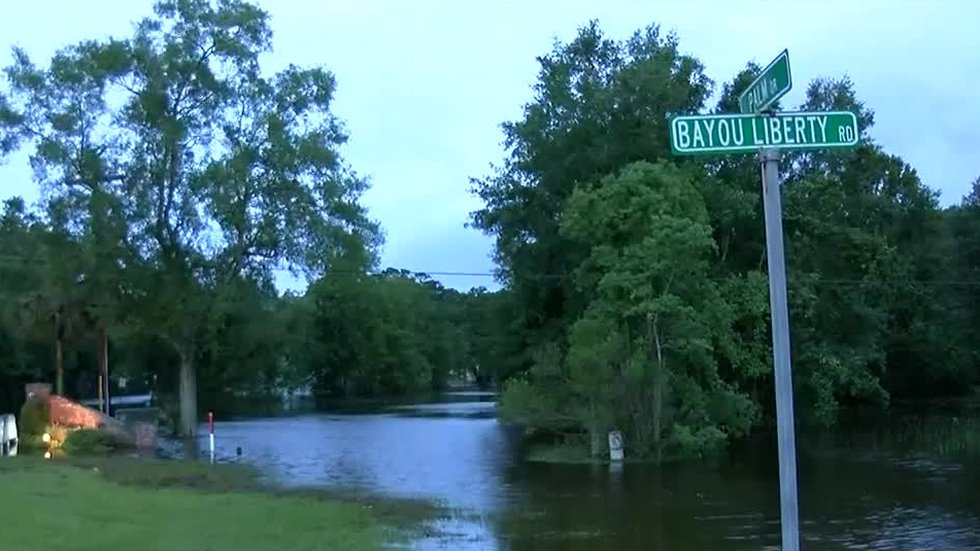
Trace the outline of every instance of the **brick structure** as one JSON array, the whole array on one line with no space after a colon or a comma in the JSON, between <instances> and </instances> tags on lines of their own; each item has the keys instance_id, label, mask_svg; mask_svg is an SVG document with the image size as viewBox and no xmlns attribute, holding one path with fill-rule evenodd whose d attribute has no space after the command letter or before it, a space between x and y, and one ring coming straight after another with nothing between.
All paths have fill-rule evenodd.
<instances>
[{"instance_id":1,"label":"brick structure","mask_svg":"<svg viewBox=\"0 0 980 551\"><path fill-rule=\"evenodd\" d=\"M156 423L140 422L134 422L130 428L134 435L136 448L143 449L155 450L157 442L157 432L158 428Z\"/></svg>"},{"instance_id":2,"label":"brick structure","mask_svg":"<svg viewBox=\"0 0 980 551\"><path fill-rule=\"evenodd\" d=\"M117 409L115 418L121 422L134 437L134 443L137 448L144 451L156 449L158 428L159 409L151 407L133 408Z\"/></svg>"},{"instance_id":3,"label":"brick structure","mask_svg":"<svg viewBox=\"0 0 980 551\"><path fill-rule=\"evenodd\" d=\"M52 393L52 385L47 383L30 383L25 385L25 397L28 399L35 399L41 401L47 401Z\"/></svg>"}]
</instances>

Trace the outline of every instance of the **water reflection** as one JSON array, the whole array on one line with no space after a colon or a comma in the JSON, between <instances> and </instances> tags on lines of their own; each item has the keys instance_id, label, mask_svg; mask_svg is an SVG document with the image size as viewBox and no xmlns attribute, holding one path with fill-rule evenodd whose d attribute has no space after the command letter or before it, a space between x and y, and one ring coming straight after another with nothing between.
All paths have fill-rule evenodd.
<instances>
[{"instance_id":1,"label":"water reflection","mask_svg":"<svg viewBox=\"0 0 980 551\"><path fill-rule=\"evenodd\" d=\"M236 447L241 445L245 458L288 485L303 486L325 484L404 497L423 497L436 500L449 507L464 508L482 512L495 509L507 485L503 479L503 470L511 461L507 436L493 419L436 418L390 414L366 415L310 415L298 417L226 422L217 427L217 455L222 458L231 457Z\"/></svg>"},{"instance_id":2,"label":"water reflection","mask_svg":"<svg viewBox=\"0 0 980 551\"><path fill-rule=\"evenodd\" d=\"M328 485L402 497L434 499L456 512L435 525L439 535L415 542L416 549L587 550L742 550L779 549L778 494L775 443L762 439L738 447L729 457L711 464L665 466L551 465L521 463L516 435L496 422L488 395L457 395L443 403L392 407L381 413L354 415L315 415L218 423L218 458L233 458L237 447L243 447L244 459L260 466L271 477L288 485ZM932 458L878 444L864 450L860 437L849 442L802 439L800 454L801 513L805 547L817 549L930 549L953 551L980 549L980 482L978 456Z\"/></svg>"}]
</instances>

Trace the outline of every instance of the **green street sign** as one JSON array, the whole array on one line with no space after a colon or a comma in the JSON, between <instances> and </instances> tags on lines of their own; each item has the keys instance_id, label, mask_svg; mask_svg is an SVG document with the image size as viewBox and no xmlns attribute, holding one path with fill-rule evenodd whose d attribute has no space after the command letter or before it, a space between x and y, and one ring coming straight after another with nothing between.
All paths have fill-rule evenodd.
<instances>
[{"instance_id":1,"label":"green street sign","mask_svg":"<svg viewBox=\"0 0 980 551\"><path fill-rule=\"evenodd\" d=\"M783 112L771 115L735 114L700 115L677 115L670 117L669 124L672 153L679 155L745 153L756 152L761 149L772 148L783 150L797 150L853 147L858 143L859 135L856 117L853 112L841 111L824 112Z\"/></svg>"},{"instance_id":2,"label":"green street sign","mask_svg":"<svg viewBox=\"0 0 980 551\"><path fill-rule=\"evenodd\" d=\"M788 50L784 50L770 63L739 97L740 112L747 114L757 113L767 108L790 90L792 86Z\"/></svg>"}]
</instances>

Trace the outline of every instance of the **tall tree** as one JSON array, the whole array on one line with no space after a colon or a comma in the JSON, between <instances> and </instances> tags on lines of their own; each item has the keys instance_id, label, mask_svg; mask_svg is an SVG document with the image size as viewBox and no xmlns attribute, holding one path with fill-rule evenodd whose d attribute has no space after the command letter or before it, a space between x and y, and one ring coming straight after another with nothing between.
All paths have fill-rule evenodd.
<instances>
[{"instance_id":1,"label":"tall tree","mask_svg":"<svg viewBox=\"0 0 980 551\"><path fill-rule=\"evenodd\" d=\"M527 374L509 385L502 399L503 412L539 429L600 431L611 421L637 428L616 413L626 400L617 380L630 367L649 365L630 360L636 352L656 342L661 325L636 326L648 319L635 309L647 307L651 323L659 319L654 300L641 301L639 297L666 295L657 265L658 255L673 257L670 270L703 263L685 282L705 282L697 291L679 292L673 318L695 320L673 333L682 342L704 343L704 356L662 357L673 387L651 378L631 386L653 410L644 418L657 420L646 438L641 430L631 436L663 445L652 429L664 430L692 446L722 436L744 434L760 411L772 413L772 386L761 196L757 160L750 156L675 161L703 199L703 210L677 209L674 222L710 228L708 242L675 234L652 251L639 245L667 232L665 228L632 213L662 178L684 190L681 180L631 162L667 160L666 113L702 110L712 86L696 59L678 54L676 37L661 38L654 27L621 44L606 40L594 23L541 59L542 71L522 120L504 126L510 153L494 176L474 183L486 206L474 214L474 224L497 237L496 252L502 276L520 310L509 336L514 358ZM937 194L923 185L912 168L870 140L875 113L861 102L850 79L818 79L809 84L803 110L852 110L862 130L861 144L854 150L784 154L784 203L796 384L804 421L832 423L841 404L887 405L891 397L950 393L975 379L969 344L969 308L959 308L966 290L943 281L944 274L957 273L967 282L969 259L970 208L965 205L944 213L938 209ZM722 88L715 112L737 111L737 96L760 71L751 63ZM670 406L683 404L695 416L683 422L668 421ZM683 373L698 372L695 385L680 385ZM598 274L579 268L606 261ZM630 200L616 198L616 189L631 189ZM685 244L694 248L674 257L670 253ZM685 318L679 314L694 304L695 315ZM629 264L633 254L644 261Z\"/></svg>"},{"instance_id":2,"label":"tall tree","mask_svg":"<svg viewBox=\"0 0 980 551\"><path fill-rule=\"evenodd\" d=\"M493 176L474 181L474 189L486 206L473 214L474 225L496 236L495 253L502 275L523 310L515 336L525 341L518 362L526 368L531 362L531 351L549 342L562 342L564 329L585 307L569 274L587 253L560 234L560 215L576 184L595 180L633 161L665 159L669 154L666 113L699 110L710 93L711 81L704 75L699 60L681 53L677 37L651 25L622 43L611 40L593 22L580 29L575 39L566 44L556 44L552 52L539 58L540 70L532 101L525 106L523 119L502 125L509 154Z\"/></svg>"},{"instance_id":3,"label":"tall tree","mask_svg":"<svg viewBox=\"0 0 980 551\"><path fill-rule=\"evenodd\" d=\"M973 181L969 192L958 205L943 212L948 232L948 246L939 251L951 260L951 268L941 276L946 282L938 287L946 290L950 300L935 306L941 309L940 318L943 323L937 331L943 334L945 347L939 350L936 362L942 362L950 358L962 360L952 365L945 364L944 376L937 387L935 394L968 393L973 385L980 384L980 352L975 345L980 339L980 176Z\"/></svg>"},{"instance_id":4,"label":"tall tree","mask_svg":"<svg viewBox=\"0 0 980 551\"><path fill-rule=\"evenodd\" d=\"M356 201L367 184L344 164L336 151L347 137L329 108L336 82L327 70L290 67L271 77L263 77L258 58L272 46L267 13L241 0L163 0L154 5L155 16L142 20L128 40L89 41L61 52L48 71L35 71L24 53L15 60L28 84L41 83L36 90L12 86L14 101L4 100L3 122L23 139L33 139L38 151L46 151L49 142L30 131L30 122L42 119L57 127L62 108L47 101L43 92L59 88L54 69L63 65L73 67L81 82L88 82L83 99L109 120L85 126L101 138L94 146L98 176L80 179L85 187L101 181L99 197L89 193L78 199L93 209L103 195L112 209L120 209L136 260L128 264L126 297L143 311L136 321L171 344L179 359L181 432L193 435L197 422L196 356L201 348L210 289L240 277L269 282L275 269L289 267L312 275L321 274L339 257L356 256L370 263L379 234Z\"/></svg>"}]
</instances>

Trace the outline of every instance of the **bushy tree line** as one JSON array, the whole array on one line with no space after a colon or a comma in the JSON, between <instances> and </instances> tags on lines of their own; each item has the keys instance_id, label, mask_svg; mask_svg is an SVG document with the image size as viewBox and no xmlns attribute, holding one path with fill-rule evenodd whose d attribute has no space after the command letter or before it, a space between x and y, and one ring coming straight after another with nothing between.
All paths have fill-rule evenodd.
<instances>
[{"instance_id":1,"label":"bushy tree line","mask_svg":"<svg viewBox=\"0 0 980 551\"><path fill-rule=\"evenodd\" d=\"M268 282L240 275L217 284L197 283L194 306L202 317L194 321L196 347L193 358L200 408L225 413L253 413L274 410L291 394L308 391L316 399L408 395L441 390L451 383L493 385L498 376L499 325L505 317L504 295L478 289L467 293L445 288L425 275L389 269L375 274L362 266L339 263L301 294L281 294ZM54 228L44 215L30 212L20 199L8 200L0 214L0 364L0 409L12 411L23 401L23 382L50 381L69 397L96 397L103 329L98 291L84 265L90 254L82 238ZM119 271L126 290L113 305L113 319L107 330L111 379L129 381L119 392L156 392L165 408L176 415L179 403L181 357L170 342L151 329L159 299L147 300L140 295L156 293L155 281L144 274L150 266Z\"/></svg>"},{"instance_id":2,"label":"bushy tree line","mask_svg":"<svg viewBox=\"0 0 980 551\"><path fill-rule=\"evenodd\" d=\"M773 399L765 247L758 162L752 155L680 159L669 155L668 113L737 111L736 97L760 70L752 64L718 86L697 58L682 51L678 39L651 25L624 41L611 40L593 23L540 59L540 74L522 119L503 124L509 154L492 174L471 184L486 206L473 214L473 225L495 236L503 291L459 293L418 274L377 268L381 231L358 201L368 184L340 156L346 129L330 110L335 80L327 70L291 66L272 74L259 63L273 42L266 13L241 0L161 0L127 38L85 41L62 49L42 65L17 48L0 89L0 153L27 151L43 198L35 207L10 199L0 216L0 404L15 408L25 380L51 380L68 395L94 395L99 366L110 357L111 372L156 390L179 417L182 432L193 432L199 411L237 402L271 404L290 391L306 388L322 398L403 394L442 388L455 379L502 386L503 416L544 432L582 440L599 453L605 430L625 429L631 453L657 457L703 453L771 419ZM797 405L802 422L833 424L842 405L888 406L896 400L969 393L977 383L980 328L980 180L960 205L944 209L908 164L869 139L875 116L846 78L810 82L801 109L853 111L858 115L863 139L855 150L783 155L784 208ZM312 282L302 294L280 294L273 281L284 268Z\"/></svg>"},{"instance_id":3,"label":"bushy tree line","mask_svg":"<svg viewBox=\"0 0 980 551\"><path fill-rule=\"evenodd\" d=\"M773 415L771 348L760 175L756 156L680 158L671 156L667 120L669 113L738 112L737 96L760 70L753 64L717 87L697 58L683 52L677 37L652 25L621 42L608 39L594 22L541 58L539 77L522 119L503 124L509 154L490 176L474 181L474 190L486 203L473 217L475 225L496 237L496 253L520 321L509 329L514 374L501 396L504 416L533 428L589 442L598 454L606 430L622 428L634 455L696 455L744 434ZM796 396L801 421L830 425L843 405L887 407L892 400L969 393L978 381L978 236L980 180L960 206L940 209L936 192L923 185L913 168L869 139L875 116L847 79L819 79L808 85L802 110L850 110L858 115L863 138L858 149L783 155L784 207Z\"/></svg>"},{"instance_id":4,"label":"bushy tree line","mask_svg":"<svg viewBox=\"0 0 980 551\"><path fill-rule=\"evenodd\" d=\"M345 126L330 112L335 79L326 69L289 66L275 74L263 69L261 59L273 46L267 13L242 0L160 0L128 37L86 41L62 48L43 65L16 46L0 92L0 156L18 150L28 152L43 199L35 210L14 199L6 204L0 235L0 276L4 318L0 328L0 371L8 381L41 378L70 389L78 377L92 385L105 358L166 379L177 399L181 432L193 433L199 408L198 398L224 393L268 394L313 375L318 389L338 393L404 391L443 383L467 346L448 330L462 331L452 293L402 276L366 277L375 268L380 232L358 201L368 184L342 160L338 150L346 140ZM279 298L273 287L274 273L285 268L316 282L308 298ZM308 336L308 342L296 342L297 331ZM3 384L15 398L17 385Z\"/></svg>"}]
</instances>

